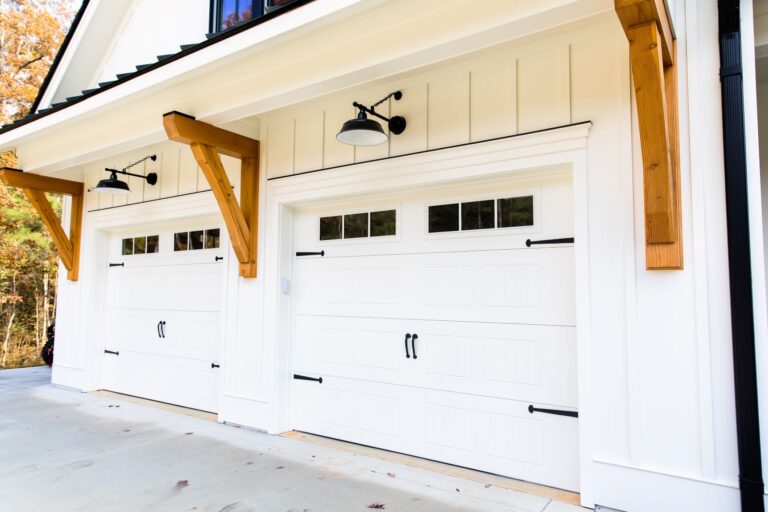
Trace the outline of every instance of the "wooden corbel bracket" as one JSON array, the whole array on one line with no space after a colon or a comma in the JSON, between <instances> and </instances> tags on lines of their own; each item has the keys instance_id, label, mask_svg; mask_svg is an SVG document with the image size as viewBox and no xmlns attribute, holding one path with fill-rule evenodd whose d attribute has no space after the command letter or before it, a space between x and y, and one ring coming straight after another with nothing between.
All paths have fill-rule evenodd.
<instances>
[{"instance_id":1,"label":"wooden corbel bracket","mask_svg":"<svg viewBox=\"0 0 768 512\"><path fill-rule=\"evenodd\" d=\"M83 183L27 173L17 169L3 168L0 172L0 181L6 185L12 187L21 188L30 202L39 214L50 233L61 260L67 270L67 278L72 281L78 281L81 231L82 226L83 196L84 188ZM69 236L65 233L60 221L44 193L51 193L71 196L72 200L71 204Z\"/></svg>"},{"instance_id":2,"label":"wooden corbel bracket","mask_svg":"<svg viewBox=\"0 0 768 512\"><path fill-rule=\"evenodd\" d=\"M638 119L643 162L646 253L646 269L683 269L683 253L681 215L676 46L670 20L664 0L614 0L616 12L630 44L630 57Z\"/></svg>"},{"instance_id":3,"label":"wooden corbel bracket","mask_svg":"<svg viewBox=\"0 0 768 512\"><path fill-rule=\"evenodd\" d=\"M212 190L223 217L236 256L240 265L239 276L247 278L255 278L257 274L259 167L259 141L198 121L193 117L175 111L164 115L163 124L169 139L189 145L194 156ZM231 156L241 160L241 182L240 205L238 202L221 160L220 154Z\"/></svg>"}]
</instances>

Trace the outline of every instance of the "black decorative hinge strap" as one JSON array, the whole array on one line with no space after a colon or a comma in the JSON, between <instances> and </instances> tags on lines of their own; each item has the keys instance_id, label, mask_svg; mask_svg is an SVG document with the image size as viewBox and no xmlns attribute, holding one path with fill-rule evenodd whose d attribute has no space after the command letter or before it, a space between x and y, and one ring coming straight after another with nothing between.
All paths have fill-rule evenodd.
<instances>
[{"instance_id":1,"label":"black decorative hinge strap","mask_svg":"<svg viewBox=\"0 0 768 512\"><path fill-rule=\"evenodd\" d=\"M533 245L559 244L565 244L574 243L575 239L572 237L570 238L562 238L539 240L529 240L531 239L526 240L526 246L530 247Z\"/></svg>"},{"instance_id":2,"label":"black decorative hinge strap","mask_svg":"<svg viewBox=\"0 0 768 512\"><path fill-rule=\"evenodd\" d=\"M323 257L325 253L323 249L322 251L316 252L296 252L296 256L298 257L311 256L319 256Z\"/></svg>"},{"instance_id":3,"label":"black decorative hinge strap","mask_svg":"<svg viewBox=\"0 0 768 512\"><path fill-rule=\"evenodd\" d=\"M561 410L553 409L541 408L537 408L530 404L528 408L529 413L534 414L532 413L537 412L549 414L562 416L573 417L578 418L578 412L576 411Z\"/></svg>"},{"instance_id":4,"label":"black decorative hinge strap","mask_svg":"<svg viewBox=\"0 0 768 512\"><path fill-rule=\"evenodd\" d=\"M316 378L311 377L297 374L294 374L293 377L294 379L299 380L314 381L320 383L321 385L323 381L322 377Z\"/></svg>"},{"instance_id":5,"label":"black decorative hinge strap","mask_svg":"<svg viewBox=\"0 0 768 512\"><path fill-rule=\"evenodd\" d=\"M115 351L107 350L105 348L104 353L114 355L119 356L119 351Z\"/></svg>"},{"instance_id":6,"label":"black decorative hinge strap","mask_svg":"<svg viewBox=\"0 0 768 512\"><path fill-rule=\"evenodd\" d=\"M220 364L212 363L211 364L211 368L213 368L211 369L220 368Z\"/></svg>"},{"instance_id":7,"label":"black decorative hinge strap","mask_svg":"<svg viewBox=\"0 0 768 512\"><path fill-rule=\"evenodd\" d=\"M110 262L109 267L124 267L124 262L122 263L111 263Z\"/></svg>"}]
</instances>

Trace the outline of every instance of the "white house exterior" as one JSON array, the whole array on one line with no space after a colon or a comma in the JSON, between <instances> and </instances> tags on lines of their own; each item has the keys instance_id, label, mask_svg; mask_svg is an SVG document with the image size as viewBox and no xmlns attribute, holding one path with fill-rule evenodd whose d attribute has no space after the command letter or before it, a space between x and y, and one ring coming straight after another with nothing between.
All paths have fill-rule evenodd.
<instances>
[{"instance_id":1,"label":"white house exterior","mask_svg":"<svg viewBox=\"0 0 768 512\"><path fill-rule=\"evenodd\" d=\"M649 254L643 157L647 136L640 127L628 39L616 10L623 0L314 0L300 0L227 30L216 31L221 8L209 0L91 0L85 3L30 118L0 130L0 150L15 149L23 172L85 184L77 280L59 279L54 384L86 391L105 389L217 413L220 421L277 434L297 430L431 459L580 493L581 506L630 511L746 511L740 488L734 358L717 1L653 0L676 43L678 129L669 128L679 145L679 269L654 269ZM759 65L768 45L768 9L746 0L741 5L752 306L762 446L762 461L768 461L768 332L762 214L759 129L768 116ZM260 143L254 183L242 184L240 158L220 157L240 205L256 209L246 232L256 259L240 266L232 227L189 145L170 139L164 121L172 111ZM403 93L377 107L385 117L404 116L406 129L376 146L352 146L336 140L343 123L356 115L353 100L369 106L396 90ZM126 178L131 194L116 196L93 190L109 168L118 170L153 154L130 172L158 174L155 186L140 177ZM63 217L68 230L74 203L67 200Z\"/></svg>"}]
</instances>

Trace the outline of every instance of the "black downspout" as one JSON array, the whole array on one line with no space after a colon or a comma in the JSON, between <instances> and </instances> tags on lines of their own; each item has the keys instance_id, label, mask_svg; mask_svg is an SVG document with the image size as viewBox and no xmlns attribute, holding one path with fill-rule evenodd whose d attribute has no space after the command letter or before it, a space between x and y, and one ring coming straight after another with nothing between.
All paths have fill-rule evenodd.
<instances>
[{"instance_id":1,"label":"black downspout","mask_svg":"<svg viewBox=\"0 0 768 512\"><path fill-rule=\"evenodd\" d=\"M720 0L718 4L719 20L720 70L723 128L730 291L732 335L741 509L745 512L765 512L764 506L757 381L749 225L742 65L739 0Z\"/></svg>"}]
</instances>

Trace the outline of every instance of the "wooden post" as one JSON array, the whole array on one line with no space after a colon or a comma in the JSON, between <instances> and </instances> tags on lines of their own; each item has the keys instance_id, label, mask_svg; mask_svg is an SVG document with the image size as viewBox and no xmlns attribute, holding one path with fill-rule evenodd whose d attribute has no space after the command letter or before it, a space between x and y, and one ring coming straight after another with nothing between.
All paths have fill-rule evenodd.
<instances>
[{"instance_id":1,"label":"wooden post","mask_svg":"<svg viewBox=\"0 0 768 512\"><path fill-rule=\"evenodd\" d=\"M614 0L616 11L630 43L630 58L638 117L643 162L646 251L646 269L653 270L683 268L683 258L679 151L676 46L664 0Z\"/></svg>"}]
</instances>

